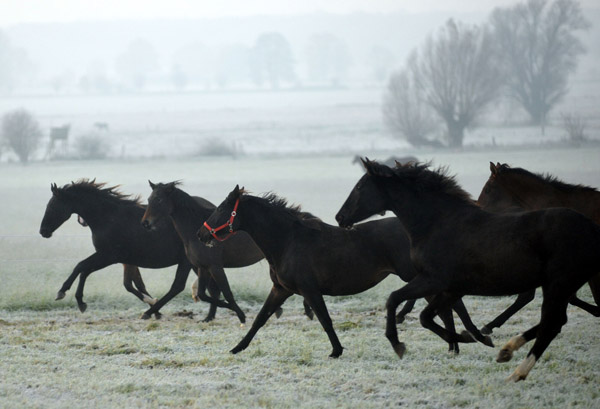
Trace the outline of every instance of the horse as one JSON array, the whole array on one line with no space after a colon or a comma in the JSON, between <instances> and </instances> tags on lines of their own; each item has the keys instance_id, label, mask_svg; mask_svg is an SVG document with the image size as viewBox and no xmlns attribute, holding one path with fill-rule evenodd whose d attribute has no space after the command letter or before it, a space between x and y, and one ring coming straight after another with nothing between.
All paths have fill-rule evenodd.
<instances>
[{"instance_id":1,"label":"horse","mask_svg":"<svg viewBox=\"0 0 600 409\"><path fill-rule=\"evenodd\" d=\"M395 166L396 163L405 164L418 162L417 158L413 156L403 156L401 157L391 156L385 160L380 163L382 163L388 166ZM355 155L353 159L352 164L359 163L360 165L361 161L361 157L359 155Z\"/></svg>"},{"instance_id":2,"label":"horse","mask_svg":"<svg viewBox=\"0 0 600 409\"><path fill-rule=\"evenodd\" d=\"M150 295L146 288L138 267L130 265L123 264L124 271L123 278L123 283L126 290L133 294L142 301L152 305L158 300ZM88 224L79 214L77 220L82 227L88 227Z\"/></svg>"},{"instance_id":3,"label":"horse","mask_svg":"<svg viewBox=\"0 0 600 409\"><path fill-rule=\"evenodd\" d=\"M600 225L600 192L594 188L580 185L567 184L550 175L535 174L521 168L511 168L508 164L490 163L491 174L478 197L477 202L481 207L489 211L495 212L531 210L538 210L551 207L567 207L577 211L587 216L595 222ZM482 333L491 334L494 328L500 327L514 314L534 299L536 290L519 295L513 304L505 311L480 329ZM596 306L587 303L574 296L569 302L598 317L600 314L600 274L588 281Z\"/></svg>"},{"instance_id":4,"label":"horse","mask_svg":"<svg viewBox=\"0 0 600 409\"><path fill-rule=\"evenodd\" d=\"M330 357L337 358L342 354L343 348L336 334L322 295L340 296L357 294L376 285L390 274L395 274L406 282L416 276L408 255L408 239L396 217L363 223L350 230L328 225L309 213L301 211L300 206L288 206L287 201L271 193L260 197L250 195L237 185L206 221L197 234L201 241L209 245L236 237L235 233L247 232L261 249L270 265L270 275L273 285L269 295L247 334L230 352L235 354L247 348L255 335L277 309L293 294L301 295L315 313L327 335L332 346ZM454 328L451 310L440 311L440 316L449 328ZM464 309L461 318L468 330L477 331ZM464 333L461 338L466 342L474 342L470 333Z\"/></svg>"},{"instance_id":5,"label":"horse","mask_svg":"<svg viewBox=\"0 0 600 409\"><path fill-rule=\"evenodd\" d=\"M177 264L176 278L183 276L187 277L192 265L187 259L182 242L170 223L161 223L151 233L143 228L139 222L145 210L138 197L133 197L118 192L117 186L105 187L106 183L98 183L94 180L82 179L62 187L51 184L52 196L47 205L39 231L43 238L48 238L74 213L78 214L80 224L89 225L92 232L92 239L96 252L77 264L58 292L56 300L63 299L75 280L79 275L79 281L75 296L80 311L84 313L88 306L83 300L83 292L86 279L93 272L116 263L122 263L125 267L124 285L130 291L131 283L141 280L137 266L148 268L162 268ZM153 313L158 318L160 308L182 290L172 286L170 291L158 301L141 298L152 306L141 316L147 320ZM201 284L209 287L209 291L219 291L215 283L208 283ZM206 206L214 206L204 199L196 198L199 202Z\"/></svg>"},{"instance_id":6,"label":"horse","mask_svg":"<svg viewBox=\"0 0 600 409\"><path fill-rule=\"evenodd\" d=\"M261 251L247 234L241 234L226 243L218 243L211 247L206 246L200 242L196 236L196 232L215 209L214 206L208 207L198 204L193 197L177 187L180 182L161 183L155 184L149 181L152 192L148 199L148 205L140 221L147 231L151 231L166 221L173 227L184 246L187 257L193 265L199 269L206 270L222 292L226 301L219 300L218 296L210 298L198 293L200 298L215 305L233 310L237 315L241 323L245 323L245 314L236 303L225 273L224 268L247 267L265 258ZM181 278L185 285L185 278Z\"/></svg>"},{"instance_id":7,"label":"horse","mask_svg":"<svg viewBox=\"0 0 600 409\"><path fill-rule=\"evenodd\" d=\"M567 321L566 309L570 298L583 284L600 271L600 227L585 216L570 209L558 208L516 213L492 213L481 209L444 169L430 170L428 164L414 164L392 168L365 159L363 163L367 171L356 184L336 216L339 226L347 227L384 210L392 210L403 224L410 238L412 261L419 274L403 288L391 293L386 304L387 312L386 335L397 355L402 358L406 348L399 340L394 318L396 307L404 300L430 296L435 296L421 314L421 324L442 337L454 336L433 321L433 315L437 309L446 307L465 295L493 296L517 294L542 286L543 292L542 313L540 323L508 341L501 350L497 358L498 363L509 361L516 350L532 339L537 339L526 358L507 379L513 381L524 380L542 354Z\"/></svg>"}]
</instances>

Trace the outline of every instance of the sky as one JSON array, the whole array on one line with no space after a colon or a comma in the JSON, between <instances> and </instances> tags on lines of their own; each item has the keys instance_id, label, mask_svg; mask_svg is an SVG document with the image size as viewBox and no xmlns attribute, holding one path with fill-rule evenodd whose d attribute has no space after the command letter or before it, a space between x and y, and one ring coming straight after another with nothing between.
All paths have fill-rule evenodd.
<instances>
[{"instance_id":1,"label":"sky","mask_svg":"<svg viewBox=\"0 0 600 409\"><path fill-rule=\"evenodd\" d=\"M332 13L371 12L382 12L404 11L416 13L441 11L468 12L490 11L493 7L514 4L516 0L332 0L167 0L4 0L0 0L0 26L12 26L20 23L37 22L59 22L124 19L197 18L211 18L229 16L247 16L261 14L305 14L319 11ZM598 0L582 0L581 5L592 5Z\"/></svg>"}]
</instances>

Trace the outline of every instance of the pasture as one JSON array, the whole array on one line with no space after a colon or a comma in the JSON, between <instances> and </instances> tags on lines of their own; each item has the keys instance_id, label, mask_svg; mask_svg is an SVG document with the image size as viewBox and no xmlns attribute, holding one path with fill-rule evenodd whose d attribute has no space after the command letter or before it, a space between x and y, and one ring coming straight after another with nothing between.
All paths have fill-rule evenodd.
<instances>
[{"instance_id":1,"label":"pasture","mask_svg":"<svg viewBox=\"0 0 600 409\"><path fill-rule=\"evenodd\" d=\"M524 383L505 383L505 379L526 355L529 345L521 349L508 365L494 362L498 349L508 339L538 322L541 296L492 334L497 347L492 349L479 344L464 344L458 357L447 354L447 344L419 325L418 314L425 304L421 300L400 328L400 338L408 345L404 359L399 361L384 336L386 297L403 283L391 276L375 288L355 296L325 299L345 353L338 359L329 359L330 345L318 321L309 321L303 314L301 298L295 295L284 304L282 318L269 320L246 351L234 356L227 352L243 337L271 287L265 260L247 268L226 270L234 295L249 319L242 329L234 313L219 308L215 322L202 323L208 304L193 304L188 289L164 307L162 320L139 320L146 306L123 289L120 264L89 275L84 295L89 309L83 314L78 311L71 289L63 301L53 301L57 290L77 262L93 252L88 230L71 218L48 240L36 234L50 193L50 182L62 185L81 177L96 177L99 181L122 185L122 192L141 194L144 201L151 192L147 181L164 182L181 179L183 190L219 203L237 182L255 194L272 191L330 223L362 171L359 166L351 164L351 156L320 156L313 157L277 158L244 157L237 159L199 158L127 161L33 163L26 167L11 163L0 166L0 407L266 407L315 408L322 407L533 408L600 407L600 352L598 319L570 305L568 322ZM578 148L416 153L420 159L447 166L466 190L476 197L489 175L489 161L505 162L537 172L549 172L568 182L600 186L600 146L592 144ZM468 297L464 300L476 325L483 325L509 305L512 299ZM141 270L149 292L156 297L168 291L176 268L157 270ZM578 294L587 301L592 300L587 286ZM369 156L382 159L391 153L378 151Z\"/></svg>"}]
</instances>

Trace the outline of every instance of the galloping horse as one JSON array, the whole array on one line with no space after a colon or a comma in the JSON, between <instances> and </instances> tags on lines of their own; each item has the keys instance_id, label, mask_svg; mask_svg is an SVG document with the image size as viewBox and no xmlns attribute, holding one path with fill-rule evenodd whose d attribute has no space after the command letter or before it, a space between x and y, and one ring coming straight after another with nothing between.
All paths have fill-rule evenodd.
<instances>
[{"instance_id":1,"label":"galloping horse","mask_svg":"<svg viewBox=\"0 0 600 409\"><path fill-rule=\"evenodd\" d=\"M558 208L528 212L495 214L481 209L457 183L442 170L434 171L428 169L428 165L418 164L390 168L367 159L364 163L367 172L357 183L336 216L339 225L347 227L383 210L392 210L401 221L411 239L411 258L418 272L417 276L402 288L391 293L387 303L386 335L397 355L402 358L406 346L399 341L395 321L395 312L398 305L405 300L429 296L435 296L421 314L421 324L443 337L455 337L432 320L436 310L446 308L464 295L492 296L518 294L541 286L543 290L542 313L540 323L510 340L499 353L497 361L502 362L510 360L514 352L531 339L537 339L527 356L508 379L515 381L524 380L539 358L567 321L566 309L570 298L587 281L600 271L600 227L584 216L570 209Z\"/></svg>"},{"instance_id":2,"label":"galloping horse","mask_svg":"<svg viewBox=\"0 0 600 409\"><path fill-rule=\"evenodd\" d=\"M567 184L550 175L538 175L521 168L512 168L506 164L494 164L490 162L491 175L480 193L477 203L486 210L494 212L503 212L511 210L538 210L553 207L566 207L577 211L587 216L600 225L600 192L591 187L579 185ZM488 334L505 323L514 314L535 298L535 289L519 295L513 304L504 312L484 326L481 331ZM596 275L588 283L597 306L587 303L574 296L569 302L596 316L600 316L600 275Z\"/></svg>"},{"instance_id":3,"label":"galloping horse","mask_svg":"<svg viewBox=\"0 0 600 409\"><path fill-rule=\"evenodd\" d=\"M413 279L415 272L408 255L408 239L397 219L390 218L359 224L352 231L329 225L297 207L288 207L286 201L272 194L261 197L251 196L237 185L204 224L198 235L203 242L211 246L214 242L235 238L234 233L245 231L252 237L264 254L270 265L273 288L247 334L231 352L236 353L246 349L257 332L274 312L293 294L300 294L313 310L328 336L333 349L329 357L339 357L344 351L334 329L322 295L336 296L357 294L376 285L390 274L398 275L404 282ZM461 318L468 330L478 332L470 320L463 305L459 302L458 307L462 307ZM448 328L454 328L450 307L439 313ZM465 333L449 343L474 341L470 333Z\"/></svg>"},{"instance_id":4,"label":"galloping horse","mask_svg":"<svg viewBox=\"0 0 600 409\"><path fill-rule=\"evenodd\" d=\"M52 197L48 203L40 228L40 234L47 239L74 213L78 214L92 230L92 239L96 252L84 260L78 263L57 294L56 300L61 300L79 275L79 282L75 296L80 311L84 312L88 306L83 300L83 292L86 279L93 272L116 263L149 268L162 268L178 264L176 277L188 274L193 265L187 260L182 242L170 223L158 224L156 229L150 232L143 228L139 222L144 213L144 208L137 198L132 198L117 191L115 187L107 187L102 183L97 183L93 180L82 179L60 188L55 184L51 185ZM170 291L167 295L156 302L144 313L143 318L149 318L152 313L158 314L160 308L177 294ZM214 208L209 202L201 198L195 198L199 203ZM209 289L218 290L215 283L208 283ZM130 270L128 274L136 274Z\"/></svg>"}]
</instances>

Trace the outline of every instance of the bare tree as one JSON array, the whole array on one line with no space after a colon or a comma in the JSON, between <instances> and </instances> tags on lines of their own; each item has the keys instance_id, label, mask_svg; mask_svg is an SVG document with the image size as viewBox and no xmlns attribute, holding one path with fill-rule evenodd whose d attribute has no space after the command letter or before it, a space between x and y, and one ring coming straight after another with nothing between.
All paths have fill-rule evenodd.
<instances>
[{"instance_id":1,"label":"bare tree","mask_svg":"<svg viewBox=\"0 0 600 409\"><path fill-rule=\"evenodd\" d=\"M419 55L415 52L409 65L417 86L423 94L423 98L445 122L447 129L447 141L449 148L462 146L465 128L472 126L476 118L497 95L502 82L496 61L492 38L485 27L469 26L449 20L436 35L428 38Z\"/></svg>"},{"instance_id":2,"label":"bare tree","mask_svg":"<svg viewBox=\"0 0 600 409\"><path fill-rule=\"evenodd\" d=\"M253 49L253 72L255 84L261 85L266 80L273 89L277 89L281 81L292 81L294 77L292 52L288 41L283 35L277 32L268 32L260 35L257 39Z\"/></svg>"},{"instance_id":3,"label":"bare tree","mask_svg":"<svg viewBox=\"0 0 600 409\"><path fill-rule=\"evenodd\" d=\"M530 116L534 124L543 126L548 112L567 94L568 75L576 69L578 56L585 52L580 40L574 36L575 31L587 29L590 25L583 16L579 4L572 0L556 0L550 3L546 0L528 0L512 7L495 9L491 16L490 20L496 42L502 53L501 61L504 65L510 95L520 103Z\"/></svg>"},{"instance_id":4,"label":"bare tree","mask_svg":"<svg viewBox=\"0 0 600 409\"><path fill-rule=\"evenodd\" d=\"M413 72L407 68L406 68L391 75L384 98L383 109L383 114L384 122L393 135L405 139L412 145L416 147L435 144L436 142L426 138L437 126L430 107L424 102L422 92L415 84L414 79Z\"/></svg>"},{"instance_id":5,"label":"bare tree","mask_svg":"<svg viewBox=\"0 0 600 409\"><path fill-rule=\"evenodd\" d=\"M19 158L22 163L27 163L37 147L42 134L38 123L31 113L24 109L18 109L5 114L2 119L2 136L7 146L11 148Z\"/></svg>"}]
</instances>

